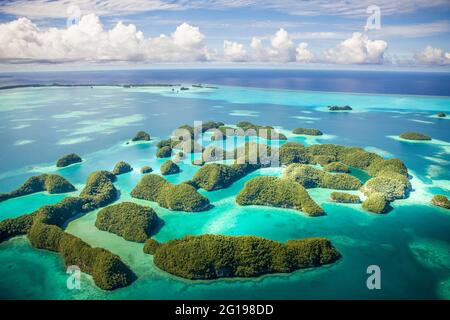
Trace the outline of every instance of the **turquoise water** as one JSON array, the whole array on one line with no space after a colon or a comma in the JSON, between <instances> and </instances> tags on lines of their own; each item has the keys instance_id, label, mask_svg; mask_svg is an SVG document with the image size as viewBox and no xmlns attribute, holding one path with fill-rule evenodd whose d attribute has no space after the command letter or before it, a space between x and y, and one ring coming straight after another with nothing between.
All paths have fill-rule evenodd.
<instances>
[{"instance_id":1,"label":"turquoise water","mask_svg":"<svg viewBox=\"0 0 450 320\"><path fill-rule=\"evenodd\" d=\"M66 286L67 277L61 260L57 254L32 248L25 237L19 237L0 244L0 298L43 299L195 299L229 298L370 299L389 298L450 299L450 215L448 211L428 205L432 195L441 193L449 196L450 120L433 117L437 111L450 112L450 97L438 97L334 93L224 87L175 93L161 88L75 87L71 88L32 88L3 91L0 96L0 136L2 147L0 181L0 191L10 191L32 175L51 172L63 175L80 190L90 172L100 169L111 169L118 160L127 161L135 168L133 172L120 176L115 184L121 193L119 201L133 201L153 207L165 223L154 239L165 241L190 234L256 235L279 241L315 236L329 237L344 256L334 265L282 275L272 275L254 279L228 279L213 281L188 281L174 277L156 268L151 257L142 252L143 245L126 241L115 235L95 229L96 210L69 223L66 230L94 246L104 247L119 255L138 276L138 280L129 287L110 292L97 289L89 276L83 274L81 290L68 290ZM249 179L258 175L282 175L282 168L261 169L238 181L229 188L212 192L200 191L209 198L215 208L201 213L172 212L149 202L132 199L129 193L142 176L138 169L144 165L151 165L157 174L164 160L155 158L157 140L168 136L172 129L184 123L193 124L194 120L216 120L231 124L244 120L276 126L292 140L308 144L331 143L361 146L387 157L400 157L410 169L413 191L408 199L395 201L394 210L385 215L375 215L362 211L358 205L333 204L328 201L329 189L311 189L310 194L327 212L326 216L312 219L296 211L263 207L240 207L235 204L235 196ZM40 193L0 202L0 220L31 212L45 204L51 204L73 194L55 195ZM366 286L366 268L374 264L381 266L382 290L368 290ZM430 142L415 143L396 140L395 136L404 131L420 131L435 138ZM54 166L55 159L67 152L78 152L85 162L60 169ZM289 130L298 126L319 128L326 134L320 137L302 137L289 135ZM190 179L198 169L187 161L181 164L182 173L167 178L170 182L177 183ZM140 129L150 132L154 140L149 143L125 144ZM329 104L349 104L355 108L352 112L329 113L324 107ZM357 171L352 173L364 180L368 177Z\"/></svg>"}]
</instances>

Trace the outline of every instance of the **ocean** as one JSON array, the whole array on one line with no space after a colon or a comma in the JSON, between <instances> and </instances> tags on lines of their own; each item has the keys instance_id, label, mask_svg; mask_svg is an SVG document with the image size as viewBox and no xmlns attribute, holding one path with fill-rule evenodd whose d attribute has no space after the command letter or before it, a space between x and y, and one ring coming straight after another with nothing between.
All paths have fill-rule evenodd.
<instances>
[{"instance_id":1,"label":"ocean","mask_svg":"<svg viewBox=\"0 0 450 320\"><path fill-rule=\"evenodd\" d=\"M122 194L118 202L133 201L153 207L165 224L153 238L162 242L192 234L256 235L279 241L317 236L330 238L344 257L333 265L281 275L270 275L253 279L225 279L210 281L188 281L170 275L155 267L150 256L142 252L143 245L127 241L115 235L99 230L94 226L97 210L69 222L66 230L94 246L104 247L119 255L138 276L138 280L128 287L110 292L99 290L88 275L83 274L81 290L68 290L66 284L67 277L61 258L53 253L32 248L24 236L0 244L0 298L39 299L265 299L450 299L450 216L448 210L431 206L430 201L434 194L450 195L450 118L437 118L437 112L450 113L450 74L440 73L274 70L174 70L8 73L0 74L0 87L36 84L81 84L89 86L20 87L0 91L0 192L6 192L18 187L28 177L43 173L56 173L65 177L80 190L90 172L101 169L110 170L120 159L129 162L136 170L120 176L115 184ZM157 141L168 137L173 129L180 125L209 120L233 124L242 121L274 126L291 140L305 144L330 143L361 147L387 158L398 157L408 166L413 190L407 199L394 201L393 210L383 215L368 214L358 205L331 203L328 199L332 189L309 189L310 195L326 210L327 216L311 218L293 210L254 206L240 207L235 202L235 196L250 178L260 175L281 176L281 168L262 168L225 189L211 192L201 191L215 205L212 210L199 213L172 212L151 202L133 200L129 194L142 176L138 168L148 164L158 171L163 160L155 157ZM0 221L32 212L43 205L55 203L72 194L50 195L44 192L0 202ZM382 290L368 290L366 268L371 265L380 265ZM79 153L84 159L83 163L60 169L53 165L58 157L71 152ZM170 182L178 183L191 179L198 168L187 162L181 164L182 172L167 178ZM406 142L396 137L404 131L417 131L433 137L430 142ZM325 135L316 137L294 136L290 131L296 127L319 128ZM117 85L150 83L187 85L191 90L181 91L166 87L133 86L129 88ZM150 143L126 144L138 130L145 130L153 136ZM352 112L329 112L327 105L351 105ZM190 86L200 83L213 88L195 88Z\"/></svg>"}]
</instances>

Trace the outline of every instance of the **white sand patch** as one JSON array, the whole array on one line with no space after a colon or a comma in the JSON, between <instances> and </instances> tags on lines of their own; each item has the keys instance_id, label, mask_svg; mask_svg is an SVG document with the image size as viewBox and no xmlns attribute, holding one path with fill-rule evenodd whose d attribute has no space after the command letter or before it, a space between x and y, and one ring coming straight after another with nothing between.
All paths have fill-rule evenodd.
<instances>
[{"instance_id":1,"label":"white sand patch","mask_svg":"<svg viewBox=\"0 0 450 320\"><path fill-rule=\"evenodd\" d=\"M315 121L320 120L320 118L316 117L303 116L299 115L300 116L293 116L289 117L292 118L300 120Z\"/></svg>"},{"instance_id":2,"label":"white sand patch","mask_svg":"<svg viewBox=\"0 0 450 320\"><path fill-rule=\"evenodd\" d=\"M429 118L440 119L445 120L449 120L450 118L450 116L448 115L445 117L439 117L435 114L433 115L428 116Z\"/></svg>"},{"instance_id":3,"label":"white sand patch","mask_svg":"<svg viewBox=\"0 0 450 320\"><path fill-rule=\"evenodd\" d=\"M95 133L111 134L116 132L118 128L125 127L132 125L137 125L146 118L141 114L134 114L127 116L113 118L109 118L94 120L85 120L76 123L82 126L77 129L73 129L70 136L79 135L83 135Z\"/></svg>"},{"instance_id":4,"label":"white sand patch","mask_svg":"<svg viewBox=\"0 0 450 320\"><path fill-rule=\"evenodd\" d=\"M407 119L407 120L419 123L430 124L434 124L434 122L430 121L421 120L415 119Z\"/></svg>"},{"instance_id":5,"label":"white sand patch","mask_svg":"<svg viewBox=\"0 0 450 320\"><path fill-rule=\"evenodd\" d=\"M212 106L211 108L218 109L222 109L225 107L220 105L214 105L216 106Z\"/></svg>"},{"instance_id":6,"label":"white sand patch","mask_svg":"<svg viewBox=\"0 0 450 320\"><path fill-rule=\"evenodd\" d=\"M73 138L61 139L57 142L57 145L70 145L82 143L83 143L94 140L91 138L86 136L82 136L82 137Z\"/></svg>"},{"instance_id":7,"label":"white sand patch","mask_svg":"<svg viewBox=\"0 0 450 320\"><path fill-rule=\"evenodd\" d=\"M437 177L441 175L446 172L445 171L444 168L440 166L432 164L433 165L429 165L427 169L427 174L430 179L436 178Z\"/></svg>"},{"instance_id":8,"label":"white sand patch","mask_svg":"<svg viewBox=\"0 0 450 320\"><path fill-rule=\"evenodd\" d=\"M446 166L450 165L450 161L440 158L428 156L421 156L425 159L440 165Z\"/></svg>"},{"instance_id":9,"label":"white sand patch","mask_svg":"<svg viewBox=\"0 0 450 320\"><path fill-rule=\"evenodd\" d=\"M72 111L74 112L69 112L64 114L60 114L52 115L52 118L57 119L63 119L76 118L80 118L86 116L98 114L100 112L92 111Z\"/></svg>"},{"instance_id":10,"label":"white sand patch","mask_svg":"<svg viewBox=\"0 0 450 320\"><path fill-rule=\"evenodd\" d=\"M16 130L18 130L26 128L31 126L31 124L21 124L23 125L19 125L11 128L11 129Z\"/></svg>"},{"instance_id":11,"label":"white sand patch","mask_svg":"<svg viewBox=\"0 0 450 320\"><path fill-rule=\"evenodd\" d=\"M365 147L364 150L375 153L385 158L391 158L395 156L391 153L382 149L372 146L367 146L369 147Z\"/></svg>"},{"instance_id":12,"label":"white sand patch","mask_svg":"<svg viewBox=\"0 0 450 320\"><path fill-rule=\"evenodd\" d=\"M20 146L30 144L35 142L35 140L18 140L14 142L13 145L16 146Z\"/></svg>"},{"instance_id":13,"label":"white sand patch","mask_svg":"<svg viewBox=\"0 0 450 320\"><path fill-rule=\"evenodd\" d=\"M417 140L409 140L403 139L398 136L389 135L385 137L387 137L401 142L411 143L424 144L430 144L435 145L439 147L443 150L444 153L450 154L450 143L445 141L436 139L428 140L421 140L423 141Z\"/></svg>"},{"instance_id":14,"label":"white sand patch","mask_svg":"<svg viewBox=\"0 0 450 320\"><path fill-rule=\"evenodd\" d=\"M256 111L248 110L231 110L233 111L229 113L230 116L234 116L249 117L259 117L260 112Z\"/></svg>"},{"instance_id":15,"label":"white sand patch","mask_svg":"<svg viewBox=\"0 0 450 320\"><path fill-rule=\"evenodd\" d=\"M436 187L446 190L450 190L450 181L448 180L434 180L433 182L433 186Z\"/></svg>"}]
</instances>

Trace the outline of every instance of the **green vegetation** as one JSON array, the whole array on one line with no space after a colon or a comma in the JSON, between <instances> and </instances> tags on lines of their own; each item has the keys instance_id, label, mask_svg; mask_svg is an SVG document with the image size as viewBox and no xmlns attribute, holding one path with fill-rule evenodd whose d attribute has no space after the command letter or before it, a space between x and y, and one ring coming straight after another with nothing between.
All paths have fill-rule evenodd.
<instances>
[{"instance_id":1,"label":"green vegetation","mask_svg":"<svg viewBox=\"0 0 450 320\"><path fill-rule=\"evenodd\" d=\"M358 179L350 175L344 173L336 174L330 174L318 169L316 169L308 165L294 163L287 167L284 173L284 178L293 180L300 184L306 188L317 188L315 187L343 190L356 190L360 188L362 184Z\"/></svg>"},{"instance_id":2,"label":"green vegetation","mask_svg":"<svg viewBox=\"0 0 450 320\"><path fill-rule=\"evenodd\" d=\"M256 135L259 137L269 140L287 140L287 137L283 134L277 131L272 127L270 126L266 126L256 125L247 121L243 121L238 123L235 126L243 130L247 136L252 136ZM254 133L250 132L254 130Z\"/></svg>"},{"instance_id":3,"label":"green vegetation","mask_svg":"<svg viewBox=\"0 0 450 320\"><path fill-rule=\"evenodd\" d=\"M374 176L376 176L383 173L384 172L392 172L400 174L406 177L408 177L408 171L405 165L401 160L396 158L391 158L393 159L389 159L385 160L383 159L375 161L369 166L367 171L369 175Z\"/></svg>"},{"instance_id":4,"label":"green vegetation","mask_svg":"<svg viewBox=\"0 0 450 320\"><path fill-rule=\"evenodd\" d=\"M446 196L442 195L435 195L434 197L433 195L432 201L431 201L433 205L441 207L446 209L450 209L450 201Z\"/></svg>"},{"instance_id":5,"label":"green vegetation","mask_svg":"<svg viewBox=\"0 0 450 320\"><path fill-rule=\"evenodd\" d=\"M172 148L169 146L163 146L157 151L156 156L159 158L167 158L171 156L172 152Z\"/></svg>"},{"instance_id":6,"label":"green vegetation","mask_svg":"<svg viewBox=\"0 0 450 320\"><path fill-rule=\"evenodd\" d=\"M283 165L287 165L293 163L308 163L311 161L311 157L309 153L307 148L306 148L301 144L292 142L288 142L284 144L279 148L279 153L280 163Z\"/></svg>"},{"instance_id":7,"label":"green vegetation","mask_svg":"<svg viewBox=\"0 0 450 320\"><path fill-rule=\"evenodd\" d=\"M141 173L144 174L150 173L153 172L153 171L152 167L148 166L143 166L140 170Z\"/></svg>"},{"instance_id":8,"label":"green vegetation","mask_svg":"<svg viewBox=\"0 0 450 320\"><path fill-rule=\"evenodd\" d=\"M193 178L193 181L197 187L202 188L205 190L210 191L226 188L239 179L259 168L259 165L241 164L236 164L230 165L218 164L215 163L211 164L207 164L205 165L197 171Z\"/></svg>"},{"instance_id":9,"label":"green vegetation","mask_svg":"<svg viewBox=\"0 0 450 320\"><path fill-rule=\"evenodd\" d=\"M139 141L150 141L151 139L150 134L144 131L140 131L133 137L132 141L134 142Z\"/></svg>"},{"instance_id":10,"label":"green vegetation","mask_svg":"<svg viewBox=\"0 0 450 320\"><path fill-rule=\"evenodd\" d=\"M292 130L292 132L293 134L304 135L319 136L324 134L320 131L320 130L312 128L296 128Z\"/></svg>"},{"instance_id":11,"label":"green vegetation","mask_svg":"<svg viewBox=\"0 0 450 320\"><path fill-rule=\"evenodd\" d=\"M324 214L323 210L309 195L305 188L294 181L275 177L261 176L252 179L245 183L245 187L239 193L236 198L236 202L240 205L259 205L294 209L305 213L310 216L319 216Z\"/></svg>"},{"instance_id":12,"label":"green vegetation","mask_svg":"<svg viewBox=\"0 0 450 320\"><path fill-rule=\"evenodd\" d=\"M337 261L341 255L329 240L322 238L313 238L298 240L290 240L283 244L278 242L253 236L233 236L211 235L202 235L200 236L187 236L183 238L169 241L160 245L156 250L154 257L154 262L156 266L167 272L180 277L190 279L213 279L227 277L255 277L272 273L287 273L303 268L317 267Z\"/></svg>"},{"instance_id":13,"label":"green vegetation","mask_svg":"<svg viewBox=\"0 0 450 320\"><path fill-rule=\"evenodd\" d=\"M71 183L61 176L52 174L42 174L42 175L30 177L17 189L8 193L0 193L0 202L13 198L31 194L38 192L46 191L52 194L71 192L75 190L75 187Z\"/></svg>"},{"instance_id":14,"label":"green vegetation","mask_svg":"<svg viewBox=\"0 0 450 320\"><path fill-rule=\"evenodd\" d=\"M362 208L366 210L367 211L375 213L386 213L390 208L389 203L386 199L384 195L380 193L372 193L362 204Z\"/></svg>"},{"instance_id":15,"label":"green vegetation","mask_svg":"<svg viewBox=\"0 0 450 320\"><path fill-rule=\"evenodd\" d=\"M333 162L326 164L323 168L324 171L329 172L346 173L350 173L350 170L348 166L340 162Z\"/></svg>"},{"instance_id":16,"label":"green vegetation","mask_svg":"<svg viewBox=\"0 0 450 320\"><path fill-rule=\"evenodd\" d=\"M411 132L405 132L401 134L400 133L400 138L407 140L424 141L428 141L433 139L431 137L421 133Z\"/></svg>"},{"instance_id":17,"label":"green vegetation","mask_svg":"<svg viewBox=\"0 0 450 320\"><path fill-rule=\"evenodd\" d=\"M171 160L168 160L162 164L160 168L160 171L162 175L168 175L175 174L180 172L180 169L178 165Z\"/></svg>"},{"instance_id":18,"label":"green vegetation","mask_svg":"<svg viewBox=\"0 0 450 320\"><path fill-rule=\"evenodd\" d=\"M133 169L130 164L126 163L128 162L121 161L117 163L116 164L112 172L115 175L120 175L126 173L131 172Z\"/></svg>"},{"instance_id":19,"label":"green vegetation","mask_svg":"<svg viewBox=\"0 0 450 320\"><path fill-rule=\"evenodd\" d=\"M436 115L441 118L448 116L443 112L440 112Z\"/></svg>"},{"instance_id":20,"label":"green vegetation","mask_svg":"<svg viewBox=\"0 0 450 320\"><path fill-rule=\"evenodd\" d=\"M168 140L163 140L159 141L156 145L158 149L165 147L171 147L172 140L170 139L166 139Z\"/></svg>"},{"instance_id":21,"label":"green vegetation","mask_svg":"<svg viewBox=\"0 0 450 320\"><path fill-rule=\"evenodd\" d=\"M185 211L194 212L207 210L211 207L208 199L197 192L196 188L188 184L184 183L177 185L173 185L160 176L153 174L149 174L142 177L141 181L138 184L131 192L131 196L135 198L156 202L162 207L176 211Z\"/></svg>"},{"instance_id":22,"label":"green vegetation","mask_svg":"<svg viewBox=\"0 0 450 320\"><path fill-rule=\"evenodd\" d=\"M333 192L330 194L330 198L333 202L344 203L360 203L361 201L358 195L348 194L350 193L338 192Z\"/></svg>"},{"instance_id":23,"label":"green vegetation","mask_svg":"<svg viewBox=\"0 0 450 320\"><path fill-rule=\"evenodd\" d=\"M379 193L383 195L388 201L392 201L396 199L401 199L406 198L408 194L411 189L411 185L407 177L398 173L390 171L382 171L375 176L375 177L368 180L361 189L361 190L365 195L370 197L371 194L375 193Z\"/></svg>"},{"instance_id":24,"label":"green vegetation","mask_svg":"<svg viewBox=\"0 0 450 320\"><path fill-rule=\"evenodd\" d=\"M67 198L56 204L44 206L33 213L13 219L6 219L0 223L0 242L4 241L11 237L27 234L33 247L59 252L64 261L66 266L77 265L85 273L91 274L97 286L105 290L111 290L129 285L136 277L132 271L122 262L118 256L102 248L93 248L82 240L66 232L61 229L68 221L76 216L112 202L117 197L117 191L112 183L115 177L112 173L105 171L96 171L89 176L85 187L79 197Z\"/></svg>"},{"instance_id":25,"label":"green vegetation","mask_svg":"<svg viewBox=\"0 0 450 320\"><path fill-rule=\"evenodd\" d=\"M72 153L64 156L57 160L56 165L58 167L65 167L72 164L82 162L82 158L78 155L74 153Z\"/></svg>"},{"instance_id":26,"label":"green vegetation","mask_svg":"<svg viewBox=\"0 0 450 320\"><path fill-rule=\"evenodd\" d=\"M89 175L86 184L84 188L80 193L80 197L86 200L83 206L83 211L89 211L105 206L114 201L115 201L118 195L118 192L113 183L116 179L116 176L112 173L108 171L95 171Z\"/></svg>"},{"instance_id":27,"label":"green vegetation","mask_svg":"<svg viewBox=\"0 0 450 320\"><path fill-rule=\"evenodd\" d=\"M125 202L106 207L99 211L95 224L98 229L116 234L129 241L144 242L148 239L159 225L159 219L153 208L141 206L131 202Z\"/></svg>"},{"instance_id":28,"label":"green vegetation","mask_svg":"<svg viewBox=\"0 0 450 320\"><path fill-rule=\"evenodd\" d=\"M160 246L161 244L157 241L153 239L147 239L144 244L144 248L143 249L144 253L154 255L156 251Z\"/></svg>"}]
</instances>

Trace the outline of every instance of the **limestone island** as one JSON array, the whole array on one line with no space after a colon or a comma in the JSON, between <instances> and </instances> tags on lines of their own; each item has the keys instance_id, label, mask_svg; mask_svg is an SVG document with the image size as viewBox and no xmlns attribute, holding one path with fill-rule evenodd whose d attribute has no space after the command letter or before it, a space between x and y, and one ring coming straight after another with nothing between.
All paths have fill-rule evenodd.
<instances>
[{"instance_id":1,"label":"limestone island","mask_svg":"<svg viewBox=\"0 0 450 320\"><path fill-rule=\"evenodd\" d=\"M62 176L51 174L43 174L38 176L33 176L28 179L17 189L7 193L0 193L0 202L10 199L31 194L39 192L46 191L51 194L55 194L62 193L71 192L76 190L74 186Z\"/></svg>"},{"instance_id":2,"label":"limestone island","mask_svg":"<svg viewBox=\"0 0 450 320\"><path fill-rule=\"evenodd\" d=\"M198 192L194 187L186 183L182 183L177 185L172 184L160 176L153 174L146 174L131 192L131 196L135 198L155 202L162 207L175 211L182 211L195 212L208 210L211 206L209 200Z\"/></svg>"},{"instance_id":3,"label":"limestone island","mask_svg":"<svg viewBox=\"0 0 450 320\"><path fill-rule=\"evenodd\" d=\"M433 205L441 207L445 209L450 209L450 201L446 196L442 195L434 195L431 202Z\"/></svg>"},{"instance_id":4,"label":"limestone island","mask_svg":"<svg viewBox=\"0 0 450 320\"><path fill-rule=\"evenodd\" d=\"M312 128L296 128L292 130L293 135L294 134L303 135L320 136L323 135L323 131L322 133L320 130Z\"/></svg>"},{"instance_id":5,"label":"limestone island","mask_svg":"<svg viewBox=\"0 0 450 320\"><path fill-rule=\"evenodd\" d=\"M67 233L63 229L68 220L72 219L81 213L85 213L109 204L117 198L117 191L113 184L115 177L112 173L105 171L97 171L88 176L86 185L78 197L65 198L57 204L44 206L30 214L26 214L17 218L7 219L0 222L0 242L19 235L27 235L31 245L39 249L43 249L59 253L63 259L65 266L76 265L80 267L81 271L90 274L98 287L105 290L112 290L129 285L136 279L136 275L121 261L120 257L103 248L94 248L79 238Z\"/></svg>"},{"instance_id":6,"label":"limestone island","mask_svg":"<svg viewBox=\"0 0 450 320\"><path fill-rule=\"evenodd\" d=\"M439 112L437 115L438 117L443 118L447 116L444 112Z\"/></svg>"},{"instance_id":7,"label":"limestone island","mask_svg":"<svg viewBox=\"0 0 450 320\"><path fill-rule=\"evenodd\" d=\"M326 164L323 168L323 170L327 172L342 173L350 173L350 168L346 165L340 162L333 162Z\"/></svg>"},{"instance_id":8,"label":"limestone island","mask_svg":"<svg viewBox=\"0 0 450 320\"><path fill-rule=\"evenodd\" d=\"M374 193L365 200L362 204L362 208L369 212L381 214L381 213L385 213L390 210L389 202L387 200L385 196L381 193Z\"/></svg>"},{"instance_id":9,"label":"limestone island","mask_svg":"<svg viewBox=\"0 0 450 320\"><path fill-rule=\"evenodd\" d=\"M317 267L335 262L342 256L327 238L312 238L297 240L292 240L282 243L254 236L199 235L201 236L187 236L183 238L169 241L157 246L154 255L154 262L157 267L171 274L184 278L194 280L200 280L235 277L258 277L266 274L281 273L289 273L299 269Z\"/></svg>"},{"instance_id":10,"label":"limestone island","mask_svg":"<svg viewBox=\"0 0 450 320\"><path fill-rule=\"evenodd\" d=\"M331 201L339 203L351 203L355 204L357 203L361 203L360 197L357 195L355 195L343 192L332 192L330 195L330 197Z\"/></svg>"},{"instance_id":11,"label":"limestone island","mask_svg":"<svg viewBox=\"0 0 450 320\"><path fill-rule=\"evenodd\" d=\"M98 229L116 234L129 241L140 242L145 242L157 228L159 224L159 218L152 208L143 206L130 202L125 202L109 206L101 209L97 215L95 225Z\"/></svg>"},{"instance_id":12,"label":"limestone island","mask_svg":"<svg viewBox=\"0 0 450 320\"><path fill-rule=\"evenodd\" d=\"M136 133L136 134L132 139L133 142L144 141L150 141L151 139L150 134L144 131L140 131Z\"/></svg>"},{"instance_id":13,"label":"limestone island","mask_svg":"<svg viewBox=\"0 0 450 320\"><path fill-rule=\"evenodd\" d=\"M122 161L121 161L117 163L116 164L112 172L115 175L119 175L127 173L132 171L133 169L131 166L131 165L126 162Z\"/></svg>"},{"instance_id":14,"label":"limestone island","mask_svg":"<svg viewBox=\"0 0 450 320\"><path fill-rule=\"evenodd\" d=\"M161 244L157 241L153 239L150 238L145 241L143 251L145 252L143 253L154 255L156 251L160 246Z\"/></svg>"},{"instance_id":15,"label":"limestone island","mask_svg":"<svg viewBox=\"0 0 450 320\"><path fill-rule=\"evenodd\" d=\"M78 155L74 153L72 153L64 156L57 160L56 165L58 167L65 167L70 165L73 164L82 162L82 158Z\"/></svg>"},{"instance_id":16,"label":"limestone island","mask_svg":"<svg viewBox=\"0 0 450 320\"><path fill-rule=\"evenodd\" d=\"M348 111L353 110L352 107L348 106L349 105L341 106L333 105L335 106L327 106L328 110L333 111Z\"/></svg>"},{"instance_id":17,"label":"limestone island","mask_svg":"<svg viewBox=\"0 0 450 320\"><path fill-rule=\"evenodd\" d=\"M294 163L289 165L284 172L284 178L293 180L306 188L324 188L342 190L358 190L363 184L355 177L345 173L331 174L315 168L309 165L303 164L298 164Z\"/></svg>"},{"instance_id":18,"label":"limestone island","mask_svg":"<svg viewBox=\"0 0 450 320\"><path fill-rule=\"evenodd\" d=\"M153 172L153 171L152 167L148 166L143 166L140 170L141 173L144 174L150 173Z\"/></svg>"},{"instance_id":19,"label":"limestone island","mask_svg":"<svg viewBox=\"0 0 450 320\"><path fill-rule=\"evenodd\" d=\"M433 139L431 137L421 133L411 132L405 132L401 134L400 133L400 138L407 140L422 141L429 141Z\"/></svg>"},{"instance_id":20,"label":"limestone island","mask_svg":"<svg viewBox=\"0 0 450 320\"><path fill-rule=\"evenodd\" d=\"M172 153L172 148L169 146L163 146L157 151L156 156L156 157L161 158L166 158L171 157Z\"/></svg>"},{"instance_id":21,"label":"limestone island","mask_svg":"<svg viewBox=\"0 0 450 320\"><path fill-rule=\"evenodd\" d=\"M181 171L179 167L176 163L171 160L168 160L162 164L160 168L160 171L162 175L167 175L176 174L180 172Z\"/></svg>"},{"instance_id":22,"label":"limestone island","mask_svg":"<svg viewBox=\"0 0 450 320\"><path fill-rule=\"evenodd\" d=\"M260 176L247 181L244 187L239 193L236 198L237 204L245 206L250 205L257 205L284 208L288 208L304 212L305 213L310 216L319 216L324 215L324 211L309 195L305 188L296 182L291 180L267 176Z\"/></svg>"}]
</instances>

